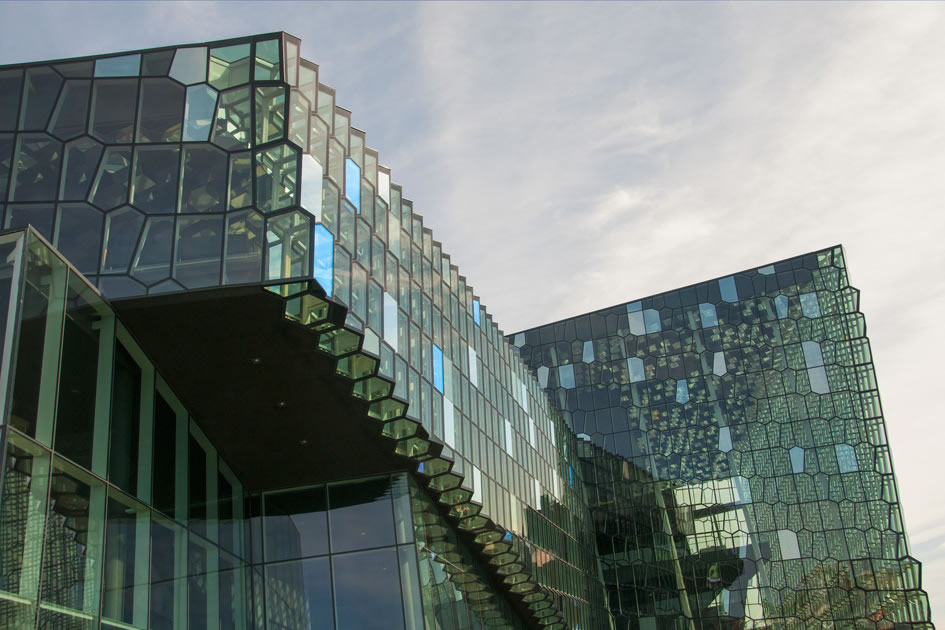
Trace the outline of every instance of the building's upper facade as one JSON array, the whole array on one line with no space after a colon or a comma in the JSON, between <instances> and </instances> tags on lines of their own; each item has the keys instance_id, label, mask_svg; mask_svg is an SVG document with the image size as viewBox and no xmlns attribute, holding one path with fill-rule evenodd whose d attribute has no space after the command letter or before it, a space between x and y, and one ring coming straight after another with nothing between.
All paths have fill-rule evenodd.
<instances>
[{"instance_id":1,"label":"building's upper facade","mask_svg":"<svg viewBox=\"0 0 945 630\"><path fill-rule=\"evenodd\" d=\"M872 376L839 253L801 259L810 279L775 273L772 288L741 275L695 301L679 296L522 333L511 345L378 158L290 35L277 33L211 43L0 68L0 213L7 236L7 310L3 361L5 469L0 530L0 616L16 627L226 627L231 628L400 627L379 613L371 620L350 610L366 575L398 574L397 608L406 628L489 627L612 628L639 628L789 625L808 621L924 622L928 611L907 549L890 466ZM371 518L376 496L390 497L394 517L387 536L366 532L371 544L333 543L345 509L361 506L351 528ZM859 579L872 558L877 581L823 585L827 557ZM268 524L289 517L299 542L271 557ZM834 511L877 522L833 531ZM805 472L790 479L773 450L783 447ZM173 471L157 455L161 441L180 461ZM812 321L772 337L800 313ZM818 547L843 539L847 556ZM77 408L67 393L94 390ZM789 423L791 438L764 433ZM850 488L854 471L864 476L859 494ZM354 477L365 491L338 490ZM769 501L787 483L796 494ZM768 384L771 369L792 375ZM69 384L75 370L94 380ZM854 594L840 604L831 588ZM177 559L162 566L158 547ZM121 456L138 452L137 470Z\"/></svg>"}]
</instances>

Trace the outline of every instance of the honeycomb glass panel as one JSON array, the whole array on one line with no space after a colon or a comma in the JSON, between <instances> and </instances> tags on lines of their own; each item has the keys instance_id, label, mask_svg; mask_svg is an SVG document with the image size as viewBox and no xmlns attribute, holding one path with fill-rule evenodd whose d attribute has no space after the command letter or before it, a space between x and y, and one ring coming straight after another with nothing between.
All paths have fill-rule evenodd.
<instances>
[{"instance_id":1,"label":"honeycomb glass panel","mask_svg":"<svg viewBox=\"0 0 945 630\"><path fill-rule=\"evenodd\" d=\"M0 131L11 131L17 129L17 118L20 106L24 71L18 69L0 71Z\"/></svg>"},{"instance_id":2,"label":"honeycomb glass panel","mask_svg":"<svg viewBox=\"0 0 945 630\"><path fill-rule=\"evenodd\" d=\"M229 161L228 190L228 209L232 210L250 206L253 202L252 192L253 182L253 161L251 152L230 154Z\"/></svg>"},{"instance_id":3,"label":"honeycomb glass panel","mask_svg":"<svg viewBox=\"0 0 945 630\"><path fill-rule=\"evenodd\" d=\"M297 187L298 155L295 149L288 145L279 145L256 153L255 179L256 193L256 207L264 213L270 212L296 205L297 197Z\"/></svg>"},{"instance_id":4,"label":"honeycomb glass panel","mask_svg":"<svg viewBox=\"0 0 945 630\"><path fill-rule=\"evenodd\" d=\"M4 225L5 229L23 228L31 224L45 239L51 240L54 217L54 206L50 204L31 204L15 205L11 204L7 206L5 214Z\"/></svg>"},{"instance_id":5,"label":"honeycomb glass panel","mask_svg":"<svg viewBox=\"0 0 945 630\"><path fill-rule=\"evenodd\" d=\"M136 147L134 154L134 171L131 204L148 214L163 213L172 213L176 206L176 199L178 178L179 150L178 146L156 146L154 147Z\"/></svg>"},{"instance_id":6,"label":"honeycomb glass panel","mask_svg":"<svg viewBox=\"0 0 945 630\"><path fill-rule=\"evenodd\" d=\"M59 98L58 103L49 122L48 129L51 134L61 140L65 141L84 134L86 130L88 108L91 85L88 80L72 80L66 81Z\"/></svg>"},{"instance_id":7,"label":"honeycomb glass panel","mask_svg":"<svg viewBox=\"0 0 945 630\"><path fill-rule=\"evenodd\" d=\"M135 116L137 111L138 81L131 79L96 79L93 83L90 130L92 136L106 144L130 143L134 137Z\"/></svg>"},{"instance_id":8,"label":"honeycomb glass panel","mask_svg":"<svg viewBox=\"0 0 945 630\"><path fill-rule=\"evenodd\" d=\"M254 79L258 81L261 80L279 80L281 77L280 50L280 44L278 38L256 42L255 49Z\"/></svg>"},{"instance_id":9,"label":"honeycomb glass panel","mask_svg":"<svg viewBox=\"0 0 945 630\"><path fill-rule=\"evenodd\" d=\"M59 195L59 199L70 201L85 200L88 196L90 186L98 168L100 158L104 147L96 141L86 136L69 142L65 146Z\"/></svg>"},{"instance_id":10,"label":"honeycomb glass panel","mask_svg":"<svg viewBox=\"0 0 945 630\"><path fill-rule=\"evenodd\" d=\"M210 49L209 70L209 84L218 90L222 90L247 83L250 78L250 43L245 43L213 48Z\"/></svg>"},{"instance_id":11,"label":"honeycomb glass panel","mask_svg":"<svg viewBox=\"0 0 945 630\"><path fill-rule=\"evenodd\" d=\"M185 85L191 85L207 81L207 49L203 47L193 47L191 48L180 48L176 50L169 73L169 77Z\"/></svg>"},{"instance_id":12,"label":"honeycomb glass panel","mask_svg":"<svg viewBox=\"0 0 945 630\"><path fill-rule=\"evenodd\" d=\"M178 217L173 277L186 288L196 288L210 286L219 284L222 258L223 232L223 215L209 215L205 217L197 216L182 216Z\"/></svg>"},{"instance_id":13,"label":"honeycomb glass panel","mask_svg":"<svg viewBox=\"0 0 945 630\"><path fill-rule=\"evenodd\" d=\"M9 186L8 199L13 202L32 201L47 201L55 199L58 185L60 159L62 155L62 144L46 134L20 134L17 139L14 167Z\"/></svg>"},{"instance_id":14,"label":"honeycomb glass panel","mask_svg":"<svg viewBox=\"0 0 945 630\"><path fill-rule=\"evenodd\" d=\"M107 147L98 166L98 170L89 193L89 201L97 207L103 210L109 210L125 203L128 199L132 152L130 147Z\"/></svg>"},{"instance_id":15,"label":"honeycomb glass panel","mask_svg":"<svg viewBox=\"0 0 945 630\"><path fill-rule=\"evenodd\" d=\"M150 285L170 277L171 257L174 238L174 217L147 217L134 258L130 273L138 280L146 285Z\"/></svg>"},{"instance_id":16,"label":"honeycomb glass panel","mask_svg":"<svg viewBox=\"0 0 945 630\"><path fill-rule=\"evenodd\" d=\"M266 246L267 255L266 272L266 280L272 280L307 276L309 272L311 233L311 223L308 215L300 212L292 212L267 219Z\"/></svg>"},{"instance_id":17,"label":"honeycomb glass panel","mask_svg":"<svg viewBox=\"0 0 945 630\"><path fill-rule=\"evenodd\" d=\"M226 154L215 147L208 145L185 146L183 150L179 210L182 213L222 212L226 209L228 159Z\"/></svg>"},{"instance_id":18,"label":"honeycomb glass panel","mask_svg":"<svg viewBox=\"0 0 945 630\"><path fill-rule=\"evenodd\" d=\"M263 260L263 217L258 213L251 210L232 212L227 215L226 251L224 265L223 284L235 284L259 282L262 274Z\"/></svg>"},{"instance_id":19,"label":"honeycomb glass panel","mask_svg":"<svg viewBox=\"0 0 945 630\"><path fill-rule=\"evenodd\" d=\"M98 271L99 254L101 250L104 216L102 212L85 203L66 203L57 205L56 233L52 241L61 254L67 258L82 273L95 275Z\"/></svg>"},{"instance_id":20,"label":"honeycomb glass panel","mask_svg":"<svg viewBox=\"0 0 945 630\"><path fill-rule=\"evenodd\" d=\"M143 143L180 142L185 102L185 89L173 81L162 78L142 79L140 90L140 103L138 116L136 142Z\"/></svg>"},{"instance_id":21,"label":"honeycomb glass panel","mask_svg":"<svg viewBox=\"0 0 945 630\"><path fill-rule=\"evenodd\" d=\"M250 147L252 126L251 117L252 113L251 104L251 88L247 86L226 91L220 94L219 103L217 107L212 136L212 142L225 150L245 149Z\"/></svg>"},{"instance_id":22,"label":"honeycomb glass panel","mask_svg":"<svg viewBox=\"0 0 945 630\"><path fill-rule=\"evenodd\" d=\"M143 214L127 206L107 213L104 241L105 247L103 254L102 273L127 273L144 220Z\"/></svg>"},{"instance_id":23,"label":"honeycomb glass panel","mask_svg":"<svg viewBox=\"0 0 945 630\"><path fill-rule=\"evenodd\" d=\"M48 67L41 67L27 69L23 90L23 99L20 111L20 130L41 130L45 129L62 84L62 79L55 71Z\"/></svg>"},{"instance_id":24,"label":"honeycomb glass panel","mask_svg":"<svg viewBox=\"0 0 945 630\"><path fill-rule=\"evenodd\" d=\"M208 86L201 84L188 87L186 92L182 140L186 142L204 142L208 140L211 132L211 126L215 117L217 98L217 92Z\"/></svg>"},{"instance_id":25,"label":"honeycomb glass panel","mask_svg":"<svg viewBox=\"0 0 945 630\"><path fill-rule=\"evenodd\" d=\"M255 87L254 95L256 128L255 127L255 144L262 144L272 141L284 139L286 130L286 88L275 86Z\"/></svg>"}]
</instances>

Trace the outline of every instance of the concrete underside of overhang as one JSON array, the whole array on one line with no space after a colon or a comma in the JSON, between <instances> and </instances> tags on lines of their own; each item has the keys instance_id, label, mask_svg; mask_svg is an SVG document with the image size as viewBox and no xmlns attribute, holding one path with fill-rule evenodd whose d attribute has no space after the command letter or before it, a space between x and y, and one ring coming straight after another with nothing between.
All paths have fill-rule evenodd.
<instances>
[{"instance_id":1,"label":"concrete underside of overhang","mask_svg":"<svg viewBox=\"0 0 945 630\"><path fill-rule=\"evenodd\" d=\"M123 323L155 363L158 372L173 389L249 492L411 469L411 462L393 453L392 442L380 435L380 426L365 416L366 406L351 397L351 382L335 375L333 358L318 351L311 333L283 317L283 300L258 286L182 293L112 302Z\"/></svg>"}]
</instances>

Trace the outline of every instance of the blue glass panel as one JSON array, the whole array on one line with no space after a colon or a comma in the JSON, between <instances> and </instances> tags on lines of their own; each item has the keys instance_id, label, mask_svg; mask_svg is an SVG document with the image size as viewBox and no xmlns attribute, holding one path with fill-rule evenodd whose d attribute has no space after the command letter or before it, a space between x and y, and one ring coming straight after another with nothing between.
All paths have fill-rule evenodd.
<instances>
[{"instance_id":1,"label":"blue glass panel","mask_svg":"<svg viewBox=\"0 0 945 630\"><path fill-rule=\"evenodd\" d=\"M646 333L646 329L645 320L642 311L628 312L628 320L630 333L634 335L642 335Z\"/></svg>"},{"instance_id":2,"label":"blue glass panel","mask_svg":"<svg viewBox=\"0 0 945 630\"><path fill-rule=\"evenodd\" d=\"M575 386L574 372L573 365L570 364L566 365L562 365L558 367L558 371L559 385L564 388L573 389Z\"/></svg>"},{"instance_id":3,"label":"blue glass panel","mask_svg":"<svg viewBox=\"0 0 945 630\"><path fill-rule=\"evenodd\" d=\"M769 265L758 269L758 273L765 275L771 275L775 273L775 269L773 265Z\"/></svg>"},{"instance_id":4,"label":"blue glass panel","mask_svg":"<svg viewBox=\"0 0 945 630\"><path fill-rule=\"evenodd\" d=\"M645 380L645 373L643 360L637 357L634 357L627 359L627 363L630 381L631 383L638 382Z\"/></svg>"},{"instance_id":5,"label":"blue glass panel","mask_svg":"<svg viewBox=\"0 0 945 630\"><path fill-rule=\"evenodd\" d=\"M858 472L858 466L856 454L853 446L845 444L836 444L835 450L840 473Z\"/></svg>"},{"instance_id":6,"label":"blue glass panel","mask_svg":"<svg viewBox=\"0 0 945 630\"><path fill-rule=\"evenodd\" d=\"M217 92L206 85L196 85L188 88L186 93L185 116L183 136L183 141L208 141L214 114L216 108Z\"/></svg>"},{"instance_id":7,"label":"blue glass panel","mask_svg":"<svg viewBox=\"0 0 945 630\"><path fill-rule=\"evenodd\" d=\"M739 475L732 478L733 486L734 500L735 504L744 504L752 502L750 486L748 481L746 478Z\"/></svg>"},{"instance_id":8,"label":"blue glass panel","mask_svg":"<svg viewBox=\"0 0 945 630\"><path fill-rule=\"evenodd\" d=\"M793 447L789 451L793 473L802 473L804 470L804 449L800 447Z\"/></svg>"},{"instance_id":9,"label":"blue glass panel","mask_svg":"<svg viewBox=\"0 0 945 630\"><path fill-rule=\"evenodd\" d=\"M718 449L721 451L726 453L732 450L732 442L730 428L728 427L721 427L719 433L719 438Z\"/></svg>"},{"instance_id":10,"label":"blue glass panel","mask_svg":"<svg viewBox=\"0 0 945 630\"><path fill-rule=\"evenodd\" d=\"M717 281L720 289L722 299L727 302L734 302L738 301L736 287L734 277L730 276Z\"/></svg>"},{"instance_id":11,"label":"blue glass panel","mask_svg":"<svg viewBox=\"0 0 945 630\"><path fill-rule=\"evenodd\" d=\"M356 209L358 214L360 214L360 167L350 158L346 158L345 186L345 196L352 204Z\"/></svg>"},{"instance_id":12,"label":"blue glass panel","mask_svg":"<svg viewBox=\"0 0 945 630\"><path fill-rule=\"evenodd\" d=\"M821 366L807 369L812 392L823 394L829 393L830 390L825 367Z\"/></svg>"},{"instance_id":13,"label":"blue glass panel","mask_svg":"<svg viewBox=\"0 0 945 630\"><path fill-rule=\"evenodd\" d=\"M572 489L574 486L573 473L573 469L569 464L568 471L569 479L569 483Z\"/></svg>"},{"instance_id":14,"label":"blue glass panel","mask_svg":"<svg viewBox=\"0 0 945 630\"><path fill-rule=\"evenodd\" d=\"M783 295L778 295L774 300L778 319L785 319L788 315L788 297Z\"/></svg>"},{"instance_id":15,"label":"blue glass panel","mask_svg":"<svg viewBox=\"0 0 945 630\"><path fill-rule=\"evenodd\" d=\"M626 308L627 312L630 313L640 311L642 308L641 302L637 301L638 302L627 303Z\"/></svg>"},{"instance_id":16,"label":"blue glass panel","mask_svg":"<svg viewBox=\"0 0 945 630\"><path fill-rule=\"evenodd\" d=\"M398 307L395 298L389 294L385 292L383 299L383 337L386 343L390 345L395 352L398 351Z\"/></svg>"},{"instance_id":17,"label":"blue glass panel","mask_svg":"<svg viewBox=\"0 0 945 630\"><path fill-rule=\"evenodd\" d=\"M677 381L676 392L676 403L684 404L688 402L690 397L689 396L688 384L686 378L681 380Z\"/></svg>"},{"instance_id":18,"label":"blue glass panel","mask_svg":"<svg viewBox=\"0 0 945 630\"><path fill-rule=\"evenodd\" d=\"M803 314L807 317L812 318L817 318L821 316L821 312L818 299L817 294L812 292L813 293L805 293L800 295L800 300Z\"/></svg>"},{"instance_id":19,"label":"blue glass panel","mask_svg":"<svg viewBox=\"0 0 945 630\"><path fill-rule=\"evenodd\" d=\"M582 361L586 363L592 363L595 358L594 350L592 341L585 341L583 347Z\"/></svg>"},{"instance_id":20,"label":"blue glass panel","mask_svg":"<svg viewBox=\"0 0 945 630\"><path fill-rule=\"evenodd\" d=\"M477 299L473 299L473 315L474 321L477 326L480 325L481 320L480 309L480 301Z\"/></svg>"},{"instance_id":21,"label":"blue glass panel","mask_svg":"<svg viewBox=\"0 0 945 630\"><path fill-rule=\"evenodd\" d=\"M113 57L104 59L100 59L95 62L94 77L115 77L138 76L140 69L140 64L141 58L140 54L135 54L118 57Z\"/></svg>"},{"instance_id":22,"label":"blue glass panel","mask_svg":"<svg viewBox=\"0 0 945 630\"><path fill-rule=\"evenodd\" d=\"M643 311L643 315L645 324L645 329L647 333L661 332L661 325L659 313L656 309L647 309Z\"/></svg>"},{"instance_id":23,"label":"blue glass panel","mask_svg":"<svg viewBox=\"0 0 945 630\"><path fill-rule=\"evenodd\" d=\"M810 368L816 367L824 365L820 343L813 341L803 341L802 345L806 366Z\"/></svg>"},{"instance_id":24,"label":"blue glass panel","mask_svg":"<svg viewBox=\"0 0 945 630\"><path fill-rule=\"evenodd\" d=\"M433 344L433 386L441 393L443 393L444 380L443 363L443 351L435 344Z\"/></svg>"},{"instance_id":25,"label":"blue glass panel","mask_svg":"<svg viewBox=\"0 0 945 630\"><path fill-rule=\"evenodd\" d=\"M334 238L325 226L316 223L315 230L315 245L313 249L313 277L322 287L328 296L332 296L333 286Z\"/></svg>"},{"instance_id":26,"label":"blue glass panel","mask_svg":"<svg viewBox=\"0 0 945 630\"><path fill-rule=\"evenodd\" d=\"M702 326L704 328L712 327L718 325L717 315L715 305L710 303L700 303L699 309Z\"/></svg>"}]
</instances>

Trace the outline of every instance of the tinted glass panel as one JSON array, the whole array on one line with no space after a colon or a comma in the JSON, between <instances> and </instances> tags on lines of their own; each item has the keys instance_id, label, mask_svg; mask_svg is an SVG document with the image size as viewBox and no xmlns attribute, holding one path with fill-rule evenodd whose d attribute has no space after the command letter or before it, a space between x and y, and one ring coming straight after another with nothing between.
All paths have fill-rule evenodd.
<instances>
[{"instance_id":1,"label":"tinted glass panel","mask_svg":"<svg viewBox=\"0 0 945 630\"><path fill-rule=\"evenodd\" d=\"M394 630L403 628L403 614L396 547L341 555L331 557L333 570L336 614L336 629L341 630Z\"/></svg>"},{"instance_id":2,"label":"tinted glass panel","mask_svg":"<svg viewBox=\"0 0 945 630\"><path fill-rule=\"evenodd\" d=\"M332 589L329 559L325 557L270 565L266 566L266 588L268 628L316 630L333 630L333 608Z\"/></svg>"},{"instance_id":3,"label":"tinted glass panel","mask_svg":"<svg viewBox=\"0 0 945 630\"><path fill-rule=\"evenodd\" d=\"M112 395L109 458L109 480L120 488L131 494L137 492L137 464L139 457L138 446L140 415L141 369L121 343L116 343Z\"/></svg>"},{"instance_id":4,"label":"tinted glass panel","mask_svg":"<svg viewBox=\"0 0 945 630\"><path fill-rule=\"evenodd\" d=\"M381 479L328 485L329 496L331 535L331 548L333 553L390 545L395 542L390 480L386 477Z\"/></svg>"},{"instance_id":5,"label":"tinted glass panel","mask_svg":"<svg viewBox=\"0 0 945 630\"><path fill-rule=\"evenodd\" d=\"M328 553L326 490L323 485L315 488L291 492L267 494L264 498L265 561L275 561L324 554Z\"/></svg>"},{"instance_id":6,"label":"tinted glass panel","mask_svg":"<svg viewBox=\"0 0 945 630\"><path fill-rule=\"evenodd\" d=\"M133 141L134 124L138 89L138 81L133 79L104 79L94 81L92 101L91 134L105 143L113 144L126 143Z\"/></svg>"}]
</instances>

